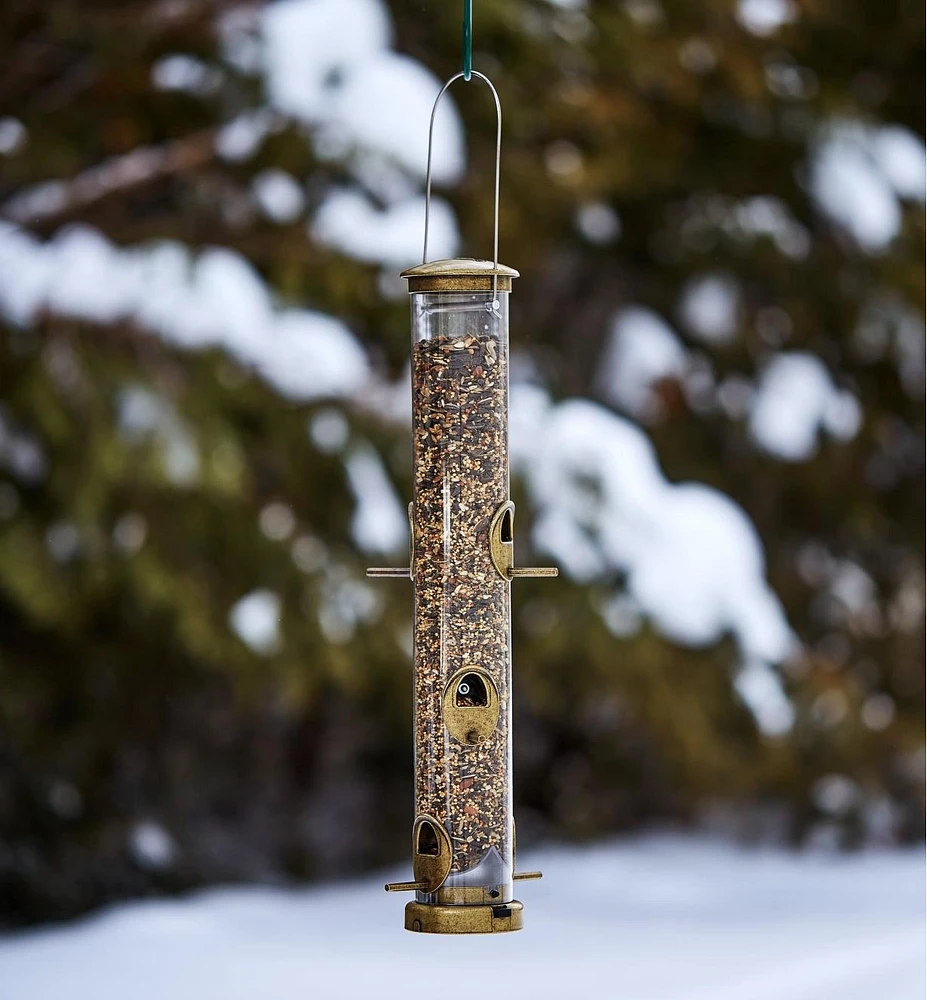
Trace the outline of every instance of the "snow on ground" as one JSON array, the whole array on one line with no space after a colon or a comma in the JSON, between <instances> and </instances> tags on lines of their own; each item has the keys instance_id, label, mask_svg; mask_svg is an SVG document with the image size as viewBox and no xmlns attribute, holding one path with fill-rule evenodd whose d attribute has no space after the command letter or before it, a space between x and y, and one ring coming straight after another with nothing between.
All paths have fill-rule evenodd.
<instances>
[{"instance_id":1,"label":"snow on ground","mask_svg":"<svg viewBox=\"0 0 927 1000\"><path fill-rule=\"evenodd\" d=\"M544 880L519 886L527 925L520 934L458 938L414 935L401 930L404 897L383 893L380 878L309 890L234 888L205 891L182 900L130 903L70 925L0 937L0 999L9 1000L283 1000L300 996L317 1000L400 1000L435 994L447 1000L501 992L510 1000L562 1000L593 995L608 1000L920 1000L924 995L923 852L794 855L778 850L742 850L719 842L653 837L586 849L555 849L529 858L527 867L545 870Z\"/></svg>"}]
</instances>

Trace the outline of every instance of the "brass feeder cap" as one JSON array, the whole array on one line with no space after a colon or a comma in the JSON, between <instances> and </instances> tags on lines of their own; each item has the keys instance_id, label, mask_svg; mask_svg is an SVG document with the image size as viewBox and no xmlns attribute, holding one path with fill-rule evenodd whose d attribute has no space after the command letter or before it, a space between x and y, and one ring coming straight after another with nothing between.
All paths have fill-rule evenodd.
<instances>
[{"instance_id":1,"label":"brass feeder cap","mask_svg":"<svg viewBox=\"0 0 927 1000\"><path fill-rule=\"evenodd\" d=\"M506 903L483 905L443 905L409 902L405 908L405 929L414 932L441 934L462 934L495 933L521 930L523 926L523 904L516 900Z\"/></svg>"},{"instance_id":2,"label":"brass feeder cap","mask_svg":"<svg viewBox=\"0 0 927 1000\"><path fill-rule=\"evenodd\" d=\"M448 292L493 291L493 274L496 281L496 290L500 292L511 292L512 279L519 276L519 271L501 264L494 268L492 261L458 258L433 261L410 268L402 272L400 277L409 280L409 293L424 292Z\"/></svg>"}]
</instances>

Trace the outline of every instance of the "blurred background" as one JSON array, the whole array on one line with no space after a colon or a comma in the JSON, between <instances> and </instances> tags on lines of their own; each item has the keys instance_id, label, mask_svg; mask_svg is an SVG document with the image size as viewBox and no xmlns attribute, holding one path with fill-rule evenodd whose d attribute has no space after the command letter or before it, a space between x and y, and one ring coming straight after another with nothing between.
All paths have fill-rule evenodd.
<instances>
[{"instance_id":1,"label":"blurred background","mask_svg":"<svg viewBox=\"0 0 927 1000\"><path fill-rule=\"evenodd\" d=\"M420 259L427 118L441 82L460 67L461 4L396 0L5 1L0 12L0 924L12 928L75 916L105 903L222 882L325 881L406 860L412 811L410 586L364 579L367 564L394 565L406 555L410 469L408 300L397 272ZM520 845L588 841L658 826L747 843L833 850L914 843L924 835L924 11L920 4L867 0L476 0L473 66L494 79L504 107L501 259L522 272L512 297L512 459L519 562L560 565L559 581L521 581L513 588L516 790ZM458 82L437 118L432 256L491 256L494 107L484 86Z\"/></svg>"}]
</instances>

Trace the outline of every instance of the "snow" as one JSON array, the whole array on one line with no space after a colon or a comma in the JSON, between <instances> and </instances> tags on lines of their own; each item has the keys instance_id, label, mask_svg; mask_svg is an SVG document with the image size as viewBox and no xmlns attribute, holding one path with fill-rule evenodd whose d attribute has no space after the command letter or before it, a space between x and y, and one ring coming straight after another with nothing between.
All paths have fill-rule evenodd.
<instances>
[{"instance_id":1,"label":"snow","mask_svg":"<svg viewBox=\"0 0 927 1000\"><path fill-rule=\"evenodd\" d=\"M785 203L773 196L756 196L737 203L727 228L736 235L769 236L783 255L793 259L804 259L810 251L811 238L807 229L793 217Z\"/></svg>"},{"instance_id":2,"label":"snow","mask_svg":"<svg viewBox=\"0 0 927 1000\"><path fill-rule=\"evenodd\" d=\"M294 221L301 213L306 203L302 188L292 175L280 169L272 168L260 172L252 181L252 192L265 215L272 221L283 224Z\"/></svg>"},{"instance_id":3,"label":"snow","mask_svg":"<svg viewBox=\"0 0 927 1000\"><path fill-rule=\"evenodd\" d=\"M280 619L282 606L280 597L272 591L265 589L255 589L234 604L229 613L229 624L232 630L252 651L264 655L272 654L280 645Z\"/></svg>"},{"instance_id":4,"label":"snow","mask_svg":"<svg viewBox=\"0 0 927 1000\"><path fill-rule=\"evenodd\" d=\"M215 889L172 900L152 900L122 905L73 924L0 937L0 996L11 1000L117 1000L249 1000L305 994L330 1000L393 1000L436 989L448 1000L473 996L473 985L463 966L514 1000L551 1000L587 996L643 1000L916 1000L924 995L924 863L921 851L873 851L847 856L739 848L714 840L654 837L581 849L554 848L525 858L526 867L544 870L544 880L525 884L518 893L525 905L525 929L515 934L461 938L413 935L402 930L402 898L382 891L383 876L315 889L246 887ZM405 867L386 875L408 878Z\"/></svg>"},{"instance_id":5,"label":"snow","mask_svg":"<svg viewBox=\"0 0 927 1000\"><path fill-rule=\"evenodd\" d=\"M308 427L309 434L316 448L320 451L331 454L341 451L348 442L350 435L350 426L342 411L332 408L326 408L317 412L312 418Z\"/></svg>"},{"instance_id":6,"label":"snow","mask_svg":"<svg viewBox=\"0 0 927 1000\"><path fill-rule=\"evenodd\" d=\"M738 328L740 303L740 289L734 278L727 274L706 274L698 277L689 282L683 292L680 311L682 321L693 335L708 344L724 344L732 340Z\"/></svg>"},{"instance_id":7,"label":"snow","mask_svg":"<svg viewBox=\"0 0 927 1000\"><path fill-rule=\"evenodd\" d=\"M0 156L7 156L15 154L25 145L28 135L26 128L18 119L10 116L0 117Z\"/></svg>"},{"instance_id":8,"label":"snow","mask_svg":"<svg viewBox=\"0 0 927 1000\"><path fill-rule=\"evenodd\" d=\"M577 209L575 223L578 230L589 242L598 245L608 245L617 241L620 237L622 229L620 217L616 211L609 205L603 202L596 201L583 204Z\"/></svg>"},{"instance_id":9,"label":"snow","mask_svg":"<svg viewBox=\"0 0 927 1000\"><path fill-rule=\"evenodd\" d=\"M858 432L862 418L860 406L855 396L847 390L840 390L835 386L827 369L818 357L806 352L783 352L773 357L762 372L750 415L750 432L756 442L769 453L785 461L797 462L809 459L817 452L819 430L824 429L840 440L851 440Z\"/></svg>"},{"instance_id":10,"label":"snow","mask_svg":"<svg viewBox=\"0 0 927 1000\"><path fill-rule=\"evenodd\" d=\"M357 545L364 551L372 553L395 551L408 544L408 516L375 450L369 444L353 448L345 462L349 483L355 496L355 508L351 526L352 534Z\"/></svg>"},{"instance_id":11,"label":"snow","mask_svg":"<svg viewBox=\"0 0 927 1000\"><path fill-rule=\"evenodd\" d=\"M891 696L886 694L875 694L867 698L863 704L861 712L861 719L866 728L876 732L884 731L894 721L896 713L896 705Z\"/></svg>"},{"instance_id":12,"label":"snow","mask_svg":"<svg viewBox=\"0 0 927 1000\"><path fill-rule=\"evenodd\" d=\"M185 53L174 53L162 57L152 66L151 79L155 89L165 91L179 91L195 94L207 93L219 84L219 74L200 60Z\"/></svg>"},{"instance_id":13,"label":"snow","mask_svg":"<svg viewBox=\"0 0 927 1000\"><path fill-rule=\"evenodd\" d=\"M129 849L137 864L150 870L163 870L170 867L177 854L177 847L170 835L161 825L149 820L145 820L135 825L131 831L129 839Z\"/></svg>"},{"instance_id":14,"label":"snow","mask_svg":"<svg viewBox=\"0 0 927 1000\"><path fill-rule=\"evenodd\" d=\"M258 150L266 137L275 126L275 118L268 110L263 108L255 111L244 112L223 125L216 136L215 149L220 158L233 162L245 161L253 156Z\"/></svg>"},{"instance_id":15,"label":"snow","mask_svg":"<svg viewBox=\"0 0 927 1000\"><path fill-rule=\"evenodd\" d=\"M743 666L734 678L734 689L752 713L760 730L768 736L779 736L788 733L793 725L795 713L785 692L780 678L768 665L757 660L753 660Z\"/></svg>"},{"instance_id":16,"label":"snow","mask_svg":"<svg viewBox=\"0 0 927 1000\"><path fill-rule=\"evenodd\" d=\"M675 641L691 645L704 645L732 632L746 657L778 663L788 655L794 640L778 600L765 581L763 551L755 529L742 509L721 492L695 483L671 484L664 478L652 446L642 429L590 401L571 399L552 405L543 389L515 385L512 392L510 433L513 464L524 477L537 514L532 544L562 564L570 574L582 580L617 571L627 575L627 591L662 633Z\"/></svg>"},{"instance_id":17,"label":"snow","mask_svg":"<svg viewBox=\"0 0 927 1000\"><path fill-rule=\"evenodd\" d=\"M284 541L291 537L296 527L296 517L291 507L282 501L273 501L262 508L259 514L258 523L263 535L273 541Z\"/></svg>"},{"instance_id":18,"label":"snow","mask_svg":"<svg viewBox=\"0 0 927 1000\"><path fill-rule=\"evenodd\" d=\"M65 316L102 323L130 320L187 350L220 346L262 376L283 395L299 401L348 395L359 390L368 379L368 360L362 347L340 321L304 309L275 310L263 281L244 256L224 248L209 248L195 255L178 243L167 242L120 249L96 231L86 226L66 228L45 244L15 226L0 223L0 314L18 324L27 325L45 308Z\"/></svg>"},{"instance_id":19,"label":"snow","mask_svg":"<svg viewBox=\"0 0 927 1000\"><path fill-rule=\"evenodd\" d=\"M925 202L925 175L927 168L924 142L914 133L901 125L892 125L876 130L872 138L872 153L882 171L900 197L921 202Z\"/></svg>"},{"instance_id":20,"label":"snow","mask_svg":"<svg viewBox=\"0 0 927 1000\"><path fill-rule=\"evenodd\" d=\"M659 401L651 389L655 383L667 378L682 378L687 367L687 354L677 335L656 313L642 307L634 306L621 310L613 321L599 376L599 388L607 400L639 419L651 419L659 413Z\"/></svg>"},{"instance_id":21,"label":"snow","mask_svg":"<svg viewBox=\"0 0 927 1000\"><path fill-rule=\"evenodd\" d=\"M925 201L925 147L920 138L902 126L895 125L873 128L849 120L836 120L826 128L812 158L810 188L822 211L850 233L862 248L872 253L882 253L900 232L902 219L901 200Z\"/></svg>"},{"instance_id":22,"label":"snow","mask_svg":"<svg viewBox=\"0 0 927 1000\"><path fill-rule=\"evenodd\" d=\"M774 34L783 25L794 22L798 17L798 10L792 0L739 0L736 14L739 21L752 34L763 37Z\"/></svg>"},{"instance_id":23,"label":"snow","mask_svg":"<svg viewBox=\"0 0 927 1000\"><path fill-rule=\"evenodd\" d=\"M262 15L266 83L271 106L323 132L320 153L330 144L323 133L334 130L344 146L371 149L392 157L415 176L424 177L427 147L427 123L441 84L428 70L410 58L390 51L392 28L387 7L381 0L282 0L267 6ZM463 134L459 119L448 99L435 121L434 177L437 182L452 182L461 176L464 164Z\"/></svg>"},{"instance_id":24,"label":"snow","mask_svg":"<svg viewBox=\"0 0 927 1000\"><path fill-rule=\"evenodd\" d=\"M384 264L395 271L421 262L423 245L424 197L414 196L380 210L359 190L336 188L329 192L319 209L310 230L311 237L325 245L361 261ZM429 257L434 260L456 256L459 238L454 214L446 201L433 196L429 224Z\"/></svg>"}]
</instances>

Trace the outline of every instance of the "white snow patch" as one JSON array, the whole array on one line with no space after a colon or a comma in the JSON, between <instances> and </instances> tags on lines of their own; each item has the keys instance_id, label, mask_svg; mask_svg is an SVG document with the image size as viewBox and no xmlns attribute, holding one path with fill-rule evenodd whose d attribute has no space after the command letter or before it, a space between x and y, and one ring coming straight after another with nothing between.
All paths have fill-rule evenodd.
<instances>
[{"instance_id":1,"label":"white snow patch","mask_svg":"<svg viewBox=\"0 0 927 1000\"><path fill-rule=\"evenodd\" d=\"M299 216L305 205L305 198L302 188L293 176L280 169L272 168L260 172L252 181L252 192L265 215L274 222L285 224L293 221Z\"/></svg>"},{"instance_id":2,"label":"white snow patch","mask_svg":"<svg viewBox=\"0 0 927 1000\"><path fill-rule=\"evenodd\" d=\"M427 147L427 123L441 83L418 62L390 51L392 28L387 7L381 0L282 0L264 7L262 18L266 81L272 107L323 131L317 145L317 152L355 148L374 151L391 157L416 176L424 176ZM443 105L435 124L434 179L447 183L461 177L464 164L464 142L459 119L448 99Z\"/></svg>"},{"instance_id":3,"label":"white snow patch","mask_svg":"<svg viewBox=\"0 0 927 1000\"><path fill-rule=\"evenodd\" d=\"M0 938L0 981L11 1000L140 1000L252 1000L256 997L282 998L307 992L333 1000L407 1000L412 969L417 983L438 983L446 1000L472 998L472 986L460 972L462 963L479 970L484 983L503 983L511 1000L548 1000L598 996L644 1000L910 1000L925 995L924 857L921 850L872 850L843 855L746 849L704 839L652 837L586 848L552 849L526 856L526 866L543 869L545 878L524 888L525 930L499 941L493 935L425 939L402 930L402 902L381 890L384 878L406 878L405 870L315 889L244 887L214 889L178 899L146 900L114 907L84 920Z\"/></svg>"},{"instance_id":4,"label":"white snow patch","mask_svg":"<svg viewBox=\"0 0 927 1000\"><path fill-rule=\"evenodd\" d=\"M616 242L621 234L622 229L620 217L616 211L609 205L603 202L589 202L582 205L577 209L575 221L578 230L589 242L599 245L607 245Z\"/></svg>"},{"instance_id":5,"label":"white snow patch","mask_svg":"<svg viewBox=\"0 0 927 1000\"><path fill-rule=\"evenodd\" d=\"M279 647L281 639L280 630L280 622L282 605L280 597L275 593L266 589L257 589L242 597L229 611L229 623L232 630L254 652L265 655L275 652Z\"/></svg>"},{"instance_id":6,"label":"white snow patch","mask_svg":"<svg viewBox=\"0 0 927 1000\"><path fill-rule=\"evenodd\" d=\"M347 458L345 464L350 485L354 493L356 504L351 526L354 540L361 549L368 552L393 552L408 543L408 519L406 511L400 501L379 457L373 448L367 445L354 448Z\"/></svg>"},{"instance_id":7,"label":"white snow patch","mask_svg":"<svg viewBox=\"0 0 927 1000\"><path fill-rule=\"evenodd\" d=\"M360 191L340 188L331 191L322 203L310 228L310 235L319 242L360 261L382 264L394 269L401 269L421 261L424 218L424 197L414 196L380 210ZM439 198L433 198L429 223L429 256L434 259L453 257L457 251L459 239L454 213L447 202Z\"/></svg>"},{"instance_id":8,"label":"white snow patch","mask_svg":"<svg viewBox=\"0 0 927 1000\"><path fill-rule=\"evenodd\" d=\"M245 112L223 125L216 136L215 149L220 158L233 162L245 161L256 153L267 136L275 128L277 123L274 115L265 108L254 111Z\"/></svg>"},{"instance_id":9,"label":"white snow patch","mask_svg":"<svg viewBox=\"0 0 927 1000\"><path fill-rule=\"evenodd\" d=\"M755 441L768 452L783 460L796 462L810 459L817 451L819 430L823 428L840 440L851 440L858 432L862 418L860 403L850 391L837 389L825 365L815 356L806 352L787 352L775 355L762 372L750 415L750 431Z\"/></svg>"},{"instance_id":10,"label":"white snow patch","mask_svg":"<svg viewBox=\"0 0 927 1000\"><path fill-rule=\"evenodd\" d=\"M364 350L342 323L324 315L304 310L275 310L264 282L245 258L228 249L210 248L194 256L181 244L166 242L121 250L86 225L65 229L45 244L10 224L0 223L0 314L23 326L34 320L42 310L100 323L131 319L184 349L222 346L243 364L252 367L285 396L301 401L328 396L347 396L357 391L368 379L368 363Z\"/></svg>"},{"instance_id":11,"label":"white snow patch","mask_svg":"<svg viewBox=\"0 0 927 1000\"><path fill-rule=\"evenodd\" d=\"M341 451L347 443L350 437L350 426L341 409L326 408L316 413L310 420L308 428L309 434L316 447L322 452L331 454Z\"/></svg>"},{"instance_id":12,"label":"white snow patch","mask_svg":"<svg viewBox=\"0 0 927 1000\"><path fill-rule=\"evenodd\" d=\"M792 0L739 0L736 13L739 21L752 34L763 37L774 34L781 26L798 20L798 8Z\"/></svg>"},{"instance_id":13,"label":"white snow patch","mask_svg":"<svg viewBox=\"0 0 927 1000\"><path fill-rule=\"evenodd\" d=\"M734 688L754 716L761 731L768 736L780 736L790 731L794 722L795 712L785 693L780 676L767 664L754 660L742 666L734 681Z\"/></svg>"},{"instance_id":14,"label":"white snow patch","mask_svg":"<svg viewBox=\"0 0 927 1000\"><path fill-rule=\"evenodd\" d=\"M742 509L721 492L695 483L672 485L663 476L650 442L640 428L589 401L569 400L553 406L542 389L514 386L512 396L511 446L513 462L524 477L538 516L532 537L535 545L583 579L606 571L626 574L628 593L661 632L675 641L696 646L713 642L729 631L735 635L746 657L777 663L788 655L794 640L779 601L764 579L764 558L757 533ZM577 549L577 540L588 541Z\"/></svg>"},{"instance_id":15,"label":"white snow patch","mask_svg":"<svg viewBox=\"0 0 927 1000\"><path fill-rule=\"evenodd\" d=\"M927 171L927 156L924 143L914 132L900 125L889 125L876 130L871 137L872 153L881 170L892 185L899 197L921 202L925 202L925 175Z\"/></svg>"},{"instance_id":16,"label":"white snow patch","mask_svg":"<svg viewBox=\"0 0 927 1000\"><path fill-rule=\"evenodd\" d=\"M135 825L130 832L129 841L129 850L138 865L147 869L159 871L170 867L175 858L177 850L174 840L162 826L150 820L145 820Z\"/></svg>"},{"instance_id":17,"label":"white snow patch","mask_svg":"<svg viewBox=\"0 0 927 1000\"><path fill-rule=\"evenodd\" d=\"M852 235L862 248L872 253L883 252L900 231L902 219L900 199L925 201L925 147L920 139L904 127L895 125L873 128L854 121L836 120L824 130L812 158L810 187L812 194L822 210Z\"/></svg>"},{"instance_id":18,"label":"white snow patch","mask_svg":"<svg viewBox=\"0 0 927 1000\"><path fill-rule=\"evenodd\" d=\"M167 91L180 91L196 95L207 93L218 85L220 77L218 71L191 55L182 53L175 53L164 56L153 65L151 71L152 84L156 90Z\"/></svg>"},{"instance_id":19,"label":"white snow patch","mask_svg":"<svg viewBox=\"0 0 927 1000\"><path fill-rule=\"evenodd\" d=\"M26 128L18 119L10 116L0 117L0 155L7 156L16 153L25 145L28 135Z\"/></svg>"},{"instance_id":20,"label":"white snow patch","mask_svg":"<svg viewBox=\"0 0 927 1000\"><path fill-rule=\"evenodd\" d=\"M659 415L659 400L652 390L655 383L667 378L681 378L687 369L687 353L675 332L655 313L648 309L632 306L619 311L613 322L598 379L599 388L605 398L620 408L639 419L649 420Z\"/></svg>"},{"instance_id":21,"label":"white snow patch","mask_svg":"<svg viewBox=\"0 0 927 1000\"><path fill-rule=\"evenodd\" d=\"M755 196L738 203L726 227L736 235L769 236L784 255L792 259L804 259L810 251L811 238L807 229L791 215L787 206L779 199L773 196Z\"/></svg>"},{"instance_id":22,"label":"white snow patch","mask_svg":"<svg viewBox=\"0 0 927 1000\"><path fill-rule=\"evenodd\" d=\"M721 344L730 342L738 328L740 304L740 289L735 279L729 274L708 274L692 279L684 290L680 307L681 320L693 335L709 344Z\"/></svg>"}]
</instances>

